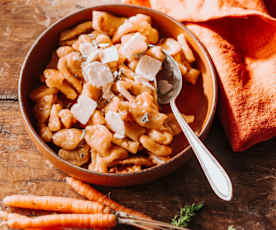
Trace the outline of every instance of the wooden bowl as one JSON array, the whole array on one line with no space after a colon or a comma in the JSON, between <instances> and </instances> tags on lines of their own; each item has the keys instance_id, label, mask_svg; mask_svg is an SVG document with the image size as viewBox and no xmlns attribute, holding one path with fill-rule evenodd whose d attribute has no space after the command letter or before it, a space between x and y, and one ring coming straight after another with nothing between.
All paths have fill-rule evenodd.
<instances>
[{"instance_id":1,"label":"wooden bowl","mask_svg":"<svg viewBox=\"0 0 276 230\"><path fill-rule=\"evenodd\" d=\"M187 114L195 115L195 121L191 125L194 130L203 138L206 136L214 117L217 100L217 86L215 72L210 58L205 50L197 39L185 26L166 15L160 12L151 9L127 5L117 4L113 5L101 5L81 10L59 20L42 33L31 48L26 57L21 70L18 86L19 103L26 129L32 140L40 151L58 168L68 174L81 180L104 186L126 186L145 183L152 181L171 172L183 164L192 154L191 150L184 136L180 135L176 137L173 143L173 149L176 154L171 160L164 164L146 169L136 173L116 174L112 174L93 172L86 169L75 166L66 161L62 160L40 137L35 128L35 120L32 113L32 104L29 98L30 93L39 83L39 77L50 60L51 52L57 48L59 33L67 29L84 21L91 20L91 14L92 10L98 10L110 12L116 15L129 17L141 13L151 16L154 26L165 35L176 38L178 34L184 33L195 53L198 61L198 65L202 72L202 75L195 86L184 83L182 92L177 101L178 108Z\"/></svg>"}]
</instances>

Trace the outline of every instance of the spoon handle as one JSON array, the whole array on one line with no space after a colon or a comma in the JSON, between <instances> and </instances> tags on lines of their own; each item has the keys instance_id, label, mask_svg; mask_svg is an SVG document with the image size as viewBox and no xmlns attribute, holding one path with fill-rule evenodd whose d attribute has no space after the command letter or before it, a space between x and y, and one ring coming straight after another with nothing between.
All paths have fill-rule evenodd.
<instances>
[{"instance_id":1,"label":"spoon handle","mask_svg":"<svg viewBox=\"0 0 276 230\"><path fill-rule=\"evenodd\" d=\"M229 177L225 171L219 163L197 136L186 122L177 108L174 100L172 99L170 103L172 110L181 128L192 148L211 186L213 190L217 195L219 197L224 200L230 201L232 198L232 184Z\"/></svg>"}]
</instances>

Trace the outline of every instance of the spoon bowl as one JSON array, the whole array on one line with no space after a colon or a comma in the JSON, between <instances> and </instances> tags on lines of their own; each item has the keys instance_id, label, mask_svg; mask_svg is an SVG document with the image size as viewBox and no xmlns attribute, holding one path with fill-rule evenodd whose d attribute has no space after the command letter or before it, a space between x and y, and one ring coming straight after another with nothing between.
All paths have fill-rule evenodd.
<instances>
[{"instance_id":1,"label":"spoon bowl","mask_svg":"<svg viewBox=\"0 0 276 230\"><path fill-rule=\"evenodd\" d=\"M163 52L166 57L163 65L163 69L159 72L157 77L158 95L158 102L161 104L170 104L172 110L184 134L192 148L206 176L208 181L216 195L222 199L228 201L232 200L232 185L231 181L229 177L223 168L220 164L202 142L193 131L182 116L177 107L175 101L182 89L182 75L177 63L164 49ZM158 83L160 80L167 81L167 83L171 85L171 89L163 94L161 91Z\"/></svg>"},{"instance_id":2,"label":"spoon bowl","mask_svg":"<svg viewBox=\"0 0 276 230\"><path fill-rule=\"evenodd\" d=\"M158 96L158 103L161 104L166 104L170 103L170 100L174 98L175 100L180 93L182 89L182 75L175 60L164 50L162 50L165 55L165 59L163 63L162 69L158 74L157 79L162 80L167 81L172 87L168 92L164 93L163 93L158 89L160 88L157 80Z\"/></svg>"}]
</instances>

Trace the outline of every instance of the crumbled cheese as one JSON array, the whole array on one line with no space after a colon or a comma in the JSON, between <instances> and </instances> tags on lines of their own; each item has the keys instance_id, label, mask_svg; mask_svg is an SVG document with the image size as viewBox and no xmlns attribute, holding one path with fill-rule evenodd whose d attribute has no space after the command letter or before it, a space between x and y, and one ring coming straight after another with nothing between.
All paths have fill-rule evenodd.
<instances>
[{"instance_id":1,"label":"crumbled cheese","mask_svg":"<svg viewBox=\"0 0 276 230\"><path fill-rule=\"evenodd\" d=\"M130 101L134 98L133 97L128 91L125 87L122 86L122 82L118 81L116 83L116 87L120 94L128 100Z\"/></svg>"},{"instance_id":2,"label":"crumbled cheese","mask_svg":"<svg viewBox=\"0 0 276 230\"><path fill-rule=\"evenodd\" d=\"M109 101L110 100L115 96L111 89L112 87L112 83L110 83L104 86L103 86L102 90L103 92L102 96L104 100L105 99Z\"/></svg>"},{"instance_id":3,"label":"crumbled cheese","mask_svg":"<svg viewBox=\"0 0 276 230\"><path fill-rule=\"evenodd\" d=\"M131 59L136 55L140 53L142 53L147 50L147 48L146 37L141 34L142 33L137 32L132 36L124 43L122 43L120 49L120 53L125 57L129 59Z\"/></svg>"},{"instance_id":4,"label":"crumbled cheese","mask_svg":"<svg viewBox=\"0 0 276 230\"><path fill-rule=\"evenodd\" d=\"M96 48L94 46L93 47L91 43L87 42L82 42L81 44L80 42L79 49L79 50L82 56L86 58L92 53L95 52Z\"/></svg>"},{"instance_id":5,"label":"crumbled cheese","mask_svg":"<svg viewBox=\"0 0 276 230\"><path fill-rule=\"evenodd\" d=\"M88 62L93 62L99 60L100 56L100 50L99 49L95 49L94 51L90 53L90 54L87 58L87 62L90 63Z\"/></svg>"},{"instance_id":6,"label":"crumbled cheese","mask_svg":"<svg viewBox=\"0 0 276 230\"><path fill-rule=\"evenodd\" d=\"M71 112L75 118L76 119L81 123L84 125L87 123L91 116L94 112L97 106L97 102L85 95L80 95L78 98L77 103L74 104L71 108Z\"/></svg>"},{"instance_id":7,"label":"crumbled cheese","mask_svg":"<svg viewBox=\"0 0 276 230\"><path fill-rule=\"evenodd\" d=\"M85 80L89 82L93 85L98 88L103 87L107 85L112 82L113 82L113 76L111 71L109 67L106 65L102 63L96 61L91 63L86 63L86 64L82 66L82 72Z\"/></svg>"},{"instance_id":8,"label":"crumbled cheese","mask_svg":"<svg viewBox=\"0 0 276 230\"><path fill-rule=\"evenodd\" d=\"M167 80L159 80L158 83L158 89L160 93L160 94L164 95L168 93L173 87L172 83L171 85Z\"/></svg>"},{"instance_id":9,"label":"crumbled cheese","mask_svg":"<svg viewBox=\"0 0 276 230\"><path fill-rule=\"evenodd\" d=\"M80 43L79 49L82 56L82 57L86 58L87 62L91 62L96 60L99 59L99 50L94 46L90 43L88 42L82 42L84 43Z\"/></svg>"},{"instance_id":10,"label":"crumbled cheese","mask_svg":"<svg viewBox=\"0 0 276 230\"><path fill-rule=\"evenodd\" d=\"M101 43L97 45L99 46L97 47L104 48L111 46L110 45L110 43Z\"/></svg>"},{"instance_id":11,"label":"crumbled cheese","mask_svg":"<svg viewBox=\"0 0 276 230\"><path fill-rule=\"evenodd\" d=\"M171 38L167 38L163 44L161 45L164 50L170 55L172 56L180 52L181 51L181 47L180 45L175 39Z\"/></svg>"},{"instance_id":12,"label":"crumbled cheese","mask_svg":"<svg viewBox=\"0 0 276 230\"><path fill-rule=\"evenodd\" d=\"M100 51L102 52L100 54L101 62L105 64L105 63L116 62L119 60L119 55L116 47L115 46L111 46L111 47L106 48Z\"/></svg>"},{"instance_id":13,"label":"crumbled cheese","mask_svg":"<svg viewBox=\"0 0 276 230\"><path fill-rule=\"evenodd\" d=\"M135 71L137 75L139 75L146 79L153 82L157 74L160 70L162 65L162 62L158 60L147 55L143 55L145 56L141 57L138 63Z\"/></svg>"},{"instance_id":14,"label":"crumbled cheese","mask_svg":"<svg viewBox=\"0 0 276 230\"><path fill-rule=\"evenodd\" d=\"M124 122L121 118L120 114L116 112L108 111L105 116L105 119L108 125L113 132L115 132L114 137L120 139L124 138L125 136L125 127Z\"/></svg>"}]
</instances>

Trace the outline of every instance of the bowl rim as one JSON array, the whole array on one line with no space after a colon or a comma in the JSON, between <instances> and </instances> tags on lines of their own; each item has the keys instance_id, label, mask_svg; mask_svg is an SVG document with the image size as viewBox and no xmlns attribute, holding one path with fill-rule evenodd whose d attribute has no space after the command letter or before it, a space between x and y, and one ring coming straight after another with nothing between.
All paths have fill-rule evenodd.
<instances>
[{"instance_id":1,"label":"bowl rim","mask_svg":"<svg viewBox=\"0 0 276 230\"><path fill-rule=\"evenodd\" d=\"M113 7L117 8L124 7L128 7L133 8L138 10L141 9L146 12L148 11L152 11L156 14L166 18L166 20L169 20L176 24L188 34L194 40L197 45L201 50L206 63L211 75L213 92L213 97L211 103L211 109L210 114L204 125L198 135L202 139L207 133L212 124L216 111L218 96L218 88L216 76L216 72L211 58L207 50L201 43L199 40L185 25L171 17L160 11L145 7L132 5L128 4L97 4L90 7L87 7L70 13L59 19L44 30L33 43L29 49L23 62L20 70L18 84L18 98L20 111L24 122L25 126L38 143L54 158L58 161L60 161L68 167L72 167L76 170L80 170L84 173L92 175L108 177L108 178L117 177L126 177L140 175L148 173L155 170L160 169L172 162L175 161L190 150L191 150L191 146L189 144L181 151L171 158L166 162L162 164L150 167L142 170L138 172L124 173L103 173L89 170L75 165L59 157L56 152L45 143L39 135L33 126L27 114L23 105L22 84L22 80L25 67L32 52L42 38L54 27L61 22L68 18L87 10L97 10L97 8L108 7Z\"/></svg>"}]
</instances>

